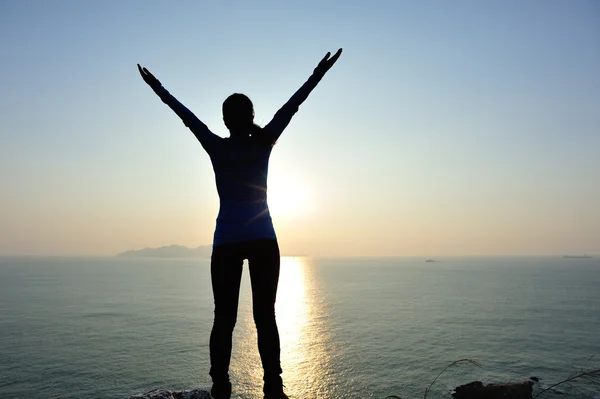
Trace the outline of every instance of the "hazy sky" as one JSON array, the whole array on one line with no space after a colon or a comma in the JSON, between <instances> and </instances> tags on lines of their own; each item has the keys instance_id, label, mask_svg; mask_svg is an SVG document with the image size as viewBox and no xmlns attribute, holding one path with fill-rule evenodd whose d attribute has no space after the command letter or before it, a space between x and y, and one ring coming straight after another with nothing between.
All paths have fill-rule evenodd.
<instances>
[{"instance_id":1,"label":"hazy sky","mask_svg":"<svg viewBox=\"0 0 600 399\"><path fill-rule=\"evenodd\" d=\"M47 254L108 255L128 249L176 244L193 246L210 245L219 203L209 157L176 115L155 96L138 75L136 62L148 67L176 97L186 105L218 135L228 135L221 118L221 102L234 91L248 94L255 104L256 122L263 125L306 79L325 52L345 48L342 57L301 108L273 151L269 178L273 218L283 252L314 255L460 255L600 253L600 4L596 1L316 1L289 2L177 1L43 1L3 0L0 9L0 254ZM290 205L281 204L292 193L297 199Z\"/></svg>"}]
</instances>

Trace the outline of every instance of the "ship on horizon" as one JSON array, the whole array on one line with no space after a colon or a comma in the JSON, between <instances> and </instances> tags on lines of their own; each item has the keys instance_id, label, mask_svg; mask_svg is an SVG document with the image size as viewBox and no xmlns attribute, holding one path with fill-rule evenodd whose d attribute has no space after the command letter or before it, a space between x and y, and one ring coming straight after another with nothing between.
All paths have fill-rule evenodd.
<instances>
[{"instance_id":1,"label":"ship on horizon","mask_svg":"<svg viewBox=\"0 0 600 399\"><path fill-rule=\"evenodd\" d=\"M582 254L584 255L564 255L563 258L568 259L589 259L594 257L586 254Z\"/></svg>"}]
</instances>

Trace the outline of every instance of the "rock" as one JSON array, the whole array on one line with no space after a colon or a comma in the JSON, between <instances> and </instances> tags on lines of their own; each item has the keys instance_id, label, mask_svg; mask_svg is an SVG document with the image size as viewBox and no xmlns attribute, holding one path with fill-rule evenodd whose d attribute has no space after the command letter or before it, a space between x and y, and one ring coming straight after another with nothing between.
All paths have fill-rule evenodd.
<instances>
[{"instance_id":1,"label":"rock","mask_svg":"<svg viewBox=\"0 0 600 399\"><path fill-rule=\"evenodd\" d=\"M535 382L539 382L539 378L534 376L530 377L530 381L531 380Z\"/></svg>"},{"instance_id":2,"label":"rock","mask_svg":"<svg viewBox=\"0 0 600 399\"><path fill-rule=\"evenodd\" d=\"M468 384L456 387L452 395L455 399L532 399L532 390L533 381L528 381L503 384L488 384L485 387L481 381L475 381Z\"/></svg>"},{"instance_id":3,"label":"rock","mask_svg":"<svg viewBox=\"0 0 600 399\"><path fill-rule=\"evenodd\" d=\"M171 391L163 389L156 389L146 393L130 396L130 399L213 399L209 392L202 390L198 389L190 390L181 390Z\"/></svg>"}]
</instances>

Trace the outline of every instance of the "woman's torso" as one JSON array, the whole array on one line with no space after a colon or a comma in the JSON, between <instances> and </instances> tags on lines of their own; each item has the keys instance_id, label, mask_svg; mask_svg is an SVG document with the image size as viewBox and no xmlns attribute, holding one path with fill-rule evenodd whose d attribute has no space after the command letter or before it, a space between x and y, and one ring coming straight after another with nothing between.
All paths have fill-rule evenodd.
<instances>
[{"instance_id":1,"label":"woman's torso","mask_svg":"<svg viewBox=\"0 0 600 399\"><path fill-rule=\"evenodd\" d=\"M277 239L275 234L267 203L267 184L269 159L272 147L249 137L241 139L223 139L217 149L211 156L211 160L215 174L217 189L220 200L220 206L214 238L213 246L257 239Z\"/></svg>"}]
</instances>

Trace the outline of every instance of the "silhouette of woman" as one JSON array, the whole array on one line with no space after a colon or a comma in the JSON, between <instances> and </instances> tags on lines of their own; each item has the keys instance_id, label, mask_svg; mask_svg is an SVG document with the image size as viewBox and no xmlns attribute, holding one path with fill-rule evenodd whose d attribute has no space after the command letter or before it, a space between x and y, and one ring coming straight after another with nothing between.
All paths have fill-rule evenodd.
<instances>
[{"instance_id":1,"label":"silhouette of woman","mask_svg":"<svg viewBox=\"0 0 600 399\"><path fill-rule=\"evenodd\" d=\"M319 63L311 76L263 128L255 124L253 105L247 96L235 92L224 101L222 109L224 122L230 133L230 137L224 139L212 133L204 123L167 91L149 71L138 64L139 72L144 80L164 102L181 118L183 122L194 134L210 157L215 174L220 204L214 235L211 262L211 276L215 307L213 328L210 337L210 372L213 382L211 393L215 399L231 398L231 384L229 378L229 368L232 346L232 334L236 320L243 260L248 259L252 290L253 314L257 330L259 351L264 372L264 399L285 399L281 376L279 335L275 319L275 304L280 265L280 253L267 202L267 181L268 163L272 148L303 102L341 55L343 49L339 49L332 58L329 52Z\"/></svg>"}]
</instances>

